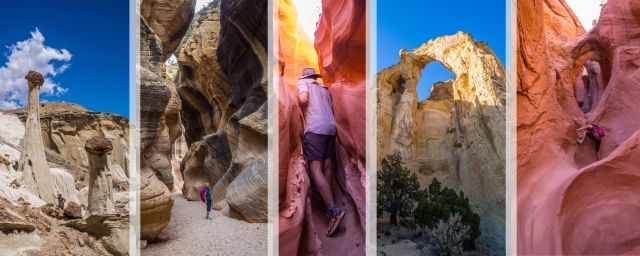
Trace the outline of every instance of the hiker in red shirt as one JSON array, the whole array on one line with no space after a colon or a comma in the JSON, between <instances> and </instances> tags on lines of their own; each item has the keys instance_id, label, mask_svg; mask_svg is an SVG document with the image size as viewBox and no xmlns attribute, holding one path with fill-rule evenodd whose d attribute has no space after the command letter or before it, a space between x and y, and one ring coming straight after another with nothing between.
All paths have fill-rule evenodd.
<instances>
[{"instance_id":1,"label":"hiker in red shirt","mask_svg":"<svg viewBox=\"0 0 640 256\"><path fill-rule=\"evenodd\" d=\"M595 144L596 148L596 152L599 152L600 145L603 137L605 136L605 132L604 128L594 124L588 123L588 124L578 129L577 130L578 136L577 141L576 139L577 144L581 144L587 136L593 140Z\"/></svg>"},{"instance_id":2,"label":"hiker in red shirt","mask_svg":"<svg viewBox=\"0 0 640 256\"><path fill-rule=\"evenodd\" d=\"M205 203L206 203L206 219L209 219L209 215L212 208L212 199L210 190L208 186L204 185L202 185L199 190L200 200Z\"/></svg>"}]
</instances>

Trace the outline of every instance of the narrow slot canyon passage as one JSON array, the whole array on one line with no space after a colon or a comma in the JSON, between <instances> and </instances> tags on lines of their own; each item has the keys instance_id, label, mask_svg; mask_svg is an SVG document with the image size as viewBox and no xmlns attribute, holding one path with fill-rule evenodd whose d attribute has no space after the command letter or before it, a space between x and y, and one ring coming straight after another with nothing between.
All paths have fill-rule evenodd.
<instances>
[{"instance_id":1,"label":"narrow slot canyon passage","mask_svg":"<svg viewBox=\"0 0 640 256\"><path fill-rule=\"evenodd\" d=\"M640 55L640 46L637 35L628 31L640 31L640 2L632 0L610 0L588 6L582 1L554 0L542 2L542 9L533 1L524 1L518 4L518 47L518 138L517 142L518 164L517 184L518 196L518 254L534 254L557 255L561 254L584 255L594 254L605 255L638 254L640 250L636 243L628 243L640 239L636 218L640 212L637 196L640 192L640 175L637 171L640 163L640 111L636 100L640 97L638 59ZM598 14L592 28L587 30L580 24L590 24L592 20L580 19L580 11L591 9ZM582 129L591 125L592 129Z\"/></svg>"},{"instance_id":2,"label":"narrow slot canyon passage","mask_svg":"<svg viewBox=\"0 0 640 256\"><path fill-rule=\"evenodd\" d=\"M365 0L311 0L288 1L282 0L277 2L276 34L279 39L275 54L278 61L277 72L277 87L279 118L279 195L280 199L279 236L279 249L281 255L313 254L338 255L347 252L351 255L364 255L365 245L365 189L366 185L365 156L365 30ZM329 146L332 171L324 171L329 186L322 185L321 178L313 174L304 156L303 137L315 132L313 127L319 124L306 121L314 120L307 111L310 106L300 104L300 95L307 87L309 99L326 92L330 97L328 104L331 110L327 117L332 116L335 121L335 136L334 147ZM331 192L336 206L345 214L333 235L327 236L331 219L327 215L326 193L322 194L322 190ZM311 82L304 72L305 68L313 69L315 80ZM311 101L308 104L319 104Z\"/></svg>"},{"instance_id":3,"label":"narrow slot canyon passage","mask_svg":"<svg viewBox=\"0 0 640 256\"><path fill-rule=\"evenodd\" d=\"M206 255L210 254L229 255L262 255L267 249L267 193L268 189L267 146L268 113L267 108L267 47L268 1L240 0L203 1L197 0L180 1L146 0L141 3L140 41L141 95L141 162L140 207L142 255Z\"/></svg>"}]
</instances>

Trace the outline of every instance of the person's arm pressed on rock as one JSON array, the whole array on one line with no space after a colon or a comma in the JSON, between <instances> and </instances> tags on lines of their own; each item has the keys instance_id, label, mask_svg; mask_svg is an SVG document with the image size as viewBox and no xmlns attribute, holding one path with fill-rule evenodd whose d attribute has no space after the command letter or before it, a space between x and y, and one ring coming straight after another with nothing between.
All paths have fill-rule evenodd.
<instances>
[{"instance_id":1,"label":"person's arm pressed on rock","mask_svg":"<svg viewBox=\"0 0 640 256\"><path fill-rule=\"evenodd\" d=\"M307 107L309 94L308 96L308 87L307 82L303 80L299 80L297 83L298 101L300 105L303 110Z\"/></svg>"}]
</instances>

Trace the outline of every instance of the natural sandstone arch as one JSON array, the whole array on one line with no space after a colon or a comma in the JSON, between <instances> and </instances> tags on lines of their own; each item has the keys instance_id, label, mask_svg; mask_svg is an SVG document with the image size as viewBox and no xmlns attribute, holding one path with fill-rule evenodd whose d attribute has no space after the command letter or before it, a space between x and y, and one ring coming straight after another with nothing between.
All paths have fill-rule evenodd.
<instances>
[{"instance_id":1,"label":"natural sandstone arch","mask_svg":"<svg viewBox=\"0 0 640 256\"><path fill-rule=\"evenodd\" d=\"M401 50L399 63L383 70L378 75L378 164L388 155L399 153L408 168L417 173L422 187L426 186L436 177L448 186L464 192L482 215L480 245L490 247L490 251L504 250L505 162L505 75L503 66L488 46L473 40L469 34L460 32L454 35L436 38L411 51ZM419 103L416 88L423 69L435 60L455 74L454 79L433 84L431 96Z\"/></svg>"}]
</instances>

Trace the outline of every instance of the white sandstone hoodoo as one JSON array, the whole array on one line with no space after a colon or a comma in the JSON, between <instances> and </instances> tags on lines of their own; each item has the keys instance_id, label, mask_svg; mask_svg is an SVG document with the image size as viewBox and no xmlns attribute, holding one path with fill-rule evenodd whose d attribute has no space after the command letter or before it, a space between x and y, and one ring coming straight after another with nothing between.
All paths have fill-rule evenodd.
<instances>
[{"instance_id":1,"label":"white sandstone hoodoo","mask_svg":"<svg viewBox=\"0 0 640 256\"><path fill-rule=\"evenodd\" d=\"M108 167L107 155L113 148L112 143L104 137L97 136L87 141L85 148L89 157L89 173L88 210L90 215L103 215L114 214L115 212L112 189L112 175Z\"/></svg>"},{"instance_id":2,"label":"white sandstone hoodoo","mask_svg":"<svg viewBox=\"0 0 640 256\"><path fill-rule=\"evenodd\" d=\"M45 149L42 137L39 114L39 91L44 82L44 77L40 73L33 71L29 71L25 78L28 82L29 89L28 110L25 135L22 144L23 151L18 166L18 171L22 172L21 183L35 194L48 203L56 203L57 190L54 184L54 178L51 173L45 155Z\"/></svg>"}]
</instances>

